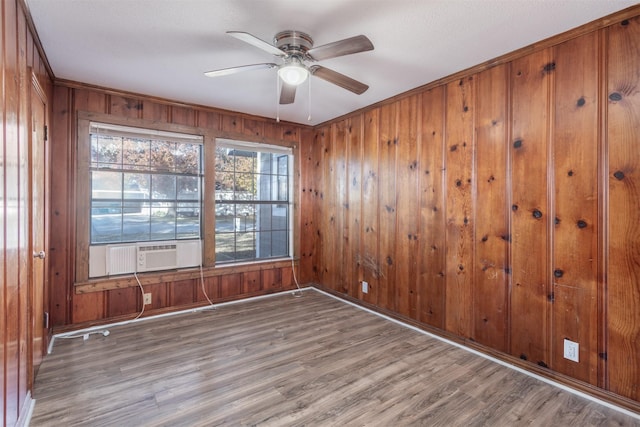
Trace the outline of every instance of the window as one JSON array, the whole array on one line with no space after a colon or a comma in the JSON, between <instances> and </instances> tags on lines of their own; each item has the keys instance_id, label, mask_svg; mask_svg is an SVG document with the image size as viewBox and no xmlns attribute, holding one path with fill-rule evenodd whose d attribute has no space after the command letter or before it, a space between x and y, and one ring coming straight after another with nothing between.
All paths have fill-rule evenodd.
<instances>
[{"instance_id":1,"label":"window","mask_svg":"<svg viewBox=\"0 0 640 427\"><path fill-rule=\"evenodd\" d=\"M285 257L290 256L292 232L291 206L291 174L293 159L291 148L285 147L218 139L216 143L215 170L215 213L216 221L215 232L216 262L221 263Z\"/></svg>"},{"instance_id":2,"label":"window","mask_svg":"<svg viewBox=\"0 0 640 427\"><path fill-rule=\"evenodd\" d=\"M99 244L200 238L201 232L200 212L202 200L201 193L203 171L202 166L202 137L168 132L151 131L143 129L96 123L90 123L91 152L89 169L90 193L90 245Z\"/></svg>"}]
</instances>

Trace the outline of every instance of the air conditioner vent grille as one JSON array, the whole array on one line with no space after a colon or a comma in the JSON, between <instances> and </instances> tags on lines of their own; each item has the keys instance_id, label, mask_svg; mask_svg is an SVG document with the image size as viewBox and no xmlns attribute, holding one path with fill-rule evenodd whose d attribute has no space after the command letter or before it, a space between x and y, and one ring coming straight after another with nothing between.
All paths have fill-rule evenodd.
<instances>
[{"instance_id":1,"label":"air conditioner vent grille","mask_svg":"<svg viewBox=\"0 0 640 427\"><path fill-rule=\"evenodd\" d=\"M143 246L139 246L138 250L141 251L148 251L169 250L175 250L176 248L176 244L167 244L163 245Z\"/></svg>"}]
</instances>

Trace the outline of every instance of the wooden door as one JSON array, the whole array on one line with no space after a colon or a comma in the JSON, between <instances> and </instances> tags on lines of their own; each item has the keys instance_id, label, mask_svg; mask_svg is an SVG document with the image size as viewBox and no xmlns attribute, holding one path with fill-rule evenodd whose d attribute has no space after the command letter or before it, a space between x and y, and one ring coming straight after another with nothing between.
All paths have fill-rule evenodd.
<instances>
[{"instance_id":1,"label":"wooden door","mask_svg":"<svg viewBox=\"0 0 640 427\"><path fill-rule=\"evenodd\" d=\"M47 242L47 206L46 199L47 173L47 102L43 90L34 76L32 80L31 103L31 119L30 166L31 175L30 186L30 201L31 223L30 228L31 250L33 254L31 265L30 295L31 301L31 353L33 370L30 379L34 379L48 344L48 317L44 312L48 311L47 296L47 280L46 276L47 266L46 252Z\"/></svg>"}]
</instances>

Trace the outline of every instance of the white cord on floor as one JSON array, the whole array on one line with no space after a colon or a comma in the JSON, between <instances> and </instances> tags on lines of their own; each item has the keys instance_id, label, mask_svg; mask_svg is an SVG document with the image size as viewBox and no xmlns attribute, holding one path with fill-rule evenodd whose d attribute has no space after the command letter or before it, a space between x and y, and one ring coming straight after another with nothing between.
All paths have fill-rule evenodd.
<instances>
[{"instance_id":1,"label":"white cord on floor","mask_svg":"<svg viewBox=\"0 0 640 427\"><path fill-rule=\"evenodd\" d=\"M293 272L294 281L297 287L297 291L292 292L292 295L297 298L301 297L302 296L302 292L296 276L295 270L294 259L295 258L291 257L292 272Z\"/></svg>"},{"instance_id":2,"label":"white cord on floor","mask_svg":"<svg viewBox=\"0 0 640 427\"><path fill-rule=\"evenodd\" d=\"M142 302L142 308L140 312L133 320L136 320L140 318L144 312L145 308L144 297L144 290L142 285L137 275L137 272L134 272L134 276L141 292Z\"/></svg>"},{"instance_id":3,"label":"white cord on floor","mask_svg":"<svg viewBox=\"0 0 640 427\"><path fill-rule=\"evenodd\" d=\"M211 306L211 307L215 309L215 305L214 304L209 297L206 291L204 283L204 279L202 263L200 263L200 274L201 288L204 295L207 300Z\"/></svg>"},{"instance_id":4,"label":"white cord on floor","mask_svg":"<svg viewBox=\"0 0 640 427\"><path fill-rule=\"evenodd\" d=\"M93 331L81 334L73 335L62 336L58 336L58 338L65 339L72 339L81 337L86 341L90 335L96 334L100 334L106 337L110 335L110 331L106 329L102 330ZM122 324L125 325L138 319L142 316L145 310L144 297L144 290L142 285L138 277L136 272L133 273L141 293L142 306L141 310L136 317L128 322Z\"/></svg>"},{"instance_id":5,"label":"white cord on floor","mask_svg":"<svg viewBox=\"0 0 640 427\"><path fill-rule=\"evenodd\" d=\"M214 304L208 295L205 288L203 270L203 258L202 251L203 253L202 245L202 241L200 238L199 243L199 253L200 257L199 268L200 275L201 289L205 297L209 303L212 309L216 308Z\"/></svg>"}]
</instances>

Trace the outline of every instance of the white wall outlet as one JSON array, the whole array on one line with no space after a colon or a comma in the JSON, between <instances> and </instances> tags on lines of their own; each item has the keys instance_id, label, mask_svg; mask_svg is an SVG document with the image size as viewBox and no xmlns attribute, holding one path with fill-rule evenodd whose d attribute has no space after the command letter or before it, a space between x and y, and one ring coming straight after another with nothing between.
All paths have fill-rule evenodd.
<instances>
[{"instance_id":1,"label":"white wall outlet","mask_svg":"<svg viewBox=\"0 0 640 427\"><path fill-rule=\"evenodd\" d=\"M579 362L579 343L571 341L567 339L564 339L564 358L571 360L575 362Z\"/></svg>"},{"instance_id":2,"label":"white wall outlet","mask_svg":"<svg viewBox=\"0 0 640 427\"><path fill-rule=\"evenodd\" d=\"M147 305L152 303L152 294L150 293L144 293L144 305Z\"/></svg>"},{"instance_id":3,"label":"white wall outlet","mask_svg":"<svg viewBox=\"0 0 640 427\"><path fill-rule=\"evenodd\" d=\"M368 282L364 281L362 281L362 292L364 293L368 293Z\"/></svg>"}]
</instances>

